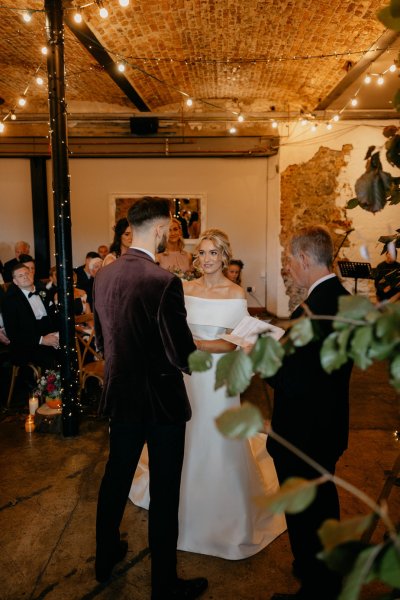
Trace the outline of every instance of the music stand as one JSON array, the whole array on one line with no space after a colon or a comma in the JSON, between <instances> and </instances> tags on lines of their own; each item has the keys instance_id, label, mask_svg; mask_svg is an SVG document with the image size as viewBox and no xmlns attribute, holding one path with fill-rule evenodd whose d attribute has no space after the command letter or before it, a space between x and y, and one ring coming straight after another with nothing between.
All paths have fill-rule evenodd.
<instances>
[{"instance_id":1,"label":"music stand","mask_svg":"<svg viewBox=\"0 0 400 600\"><path fill-rule=\"evenodd\" d=\"M355 295L357 292L357 279L371 279L371 264L363 262L339 261L338 260L338 264L342 277L350 277L355 279Z\"/></svg>"}]
</instances>

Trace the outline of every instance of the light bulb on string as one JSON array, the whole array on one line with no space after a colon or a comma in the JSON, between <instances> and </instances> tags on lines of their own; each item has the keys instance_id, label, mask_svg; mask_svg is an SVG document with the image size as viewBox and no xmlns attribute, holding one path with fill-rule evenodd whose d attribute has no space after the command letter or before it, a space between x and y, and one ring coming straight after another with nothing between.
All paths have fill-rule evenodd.
<instances>
[{"instance_id":1,"label":"light bulb on string","mask_svg":"<svg viewBox=\"0 0 400 600\"><path fill-rule=\"evenodd\" d=\"M45 46L41 48L41 52L43 55L47 55L48 51L47 46L46 48Z\"/></svg>"},{"instance_id":2,"label":"light bulb on string","mask_svg":"<svg viewBox=\"0 0 400 600\"><path fill-rule=\"evenodd\" d=\"M108 17L108 10L103 6L102 5L99 11L100 16L104 19Z\"/></svg>"},{"instance_id":3,"label":"light bulb on string","mask_svg":"<svg viewBox=\"0 0 400 600\"><path fill-rule=\"evenodd\" d=\"M123 62L119 62L121 63L118 63L117 67L118 69L121 73L125 71L125 64Z\"/></svg>"},{"instance_id":4,"label":"light bulb on string","mask_svg":"<svg viewBox=\"0 0 400 600\"><path fill-rule=\"evenodd\" d=\"M306 119L302 119L300 122L302 126L306 126L308 124L308 120Z\"/></svg>"},{"instance_id":5,"label":"light bulb on string","mask_svg":"<svg viewBox=\"0 0 400 600\"><path fill-rule=\"evenodd\" d=\"M326 125L326 129L329 130L331 130L333 126L331 122L330 124L329 121Z\"/></svg>"},{"instance_id":6,"label":"light bulb on string","mask_svg":"<svg viewBox=\"0 0 400 600\"><path fill-rule=\"evenodd\" d=\"M127 7L129 4L129 0L119 0L119 3L121 7Z\"/></svg>"},{"instance_id":7,"label":"light bulb on string","mask_svg":"<svg viewBox=\"0 0 400 600\"><path fill-rule=\"evenodd\" d=\"M334 122L338 122L340 118L339 114L335 114L332 119Z\"/></svg>"},{"instance_id":8,"label":"light bulb on string","mask_svg":"<svg viewBox=\"0 0 400 600\"><path fill-rule=\"evenodd\" d=\"M351 106L355 107L356 106L358 105L358 100L356 98L352 98L351 101Z\"/></svg>"},{"instance_id":9,"label":"light bulb on string","mask_svg":"<svg viewBox=\"0 0 400 600\"><path fill-rule=\"evenodd\" d=\"M271 124L272 128L277 128L278 126L278 124L274 119Z\"/></svg>"},{"instance_id":10,"label":"light bulb on string","mask_svg":"<svg viewBox=\"0 0 400 600\"><path fill-rule=\"evenodd\" d=\"M393 64L389 67L389 71L391 72L395 72L397 68L395 64Z\"/></svg>"},{"instance_id":11,"label":"light bulb on string","mask_svg":"<svg viewBox=\"0 0 400 600\"><path fill-rule=\"evenodd\" d=\"M29 11L24 11L22 14L22 19L27 23L29 23L32 19L32 13Z\"/></svg>"},{"instance_id":12,"label":"light bulb on string","mask_svg":"<svg viewBox=\"0 0 400 600\"><path fill-rule=\"evenodd\" d=\"M79 24L82 23L83 18L81 13L79 9L74 15L74 21Z\"/></svg>"},{"instance_id":13,"label":"light bulb on string","mask_svg":"<svg viewBox=\"0 0 400 600\"><path fill-rule=\"evenodd\" d=\"M24 97L20 97L18 100L18 102L19 106L24 107L26 103L26 99Z\"/></svg>"},{"instance_id":14,"label":"light bulb on string","mask_svg":"<svg viewBox=\"0 0 400 600\"><path fill-rule=\"evenodd\" d=\"M384 78L381 74L378 78L377 83L379 85L383 85L384 81Z\"/></svg>"},{"instance_id":15,"label":"light bulb on string","mask_svg":"<svg viewBox=\"0 0 400 600\"><path fill-rule=\"evenodd\" d=\"M3 133L5 128L5 126L3 122L0 122L0 133Z\"/></svg>"},{"instance_id":16,"label":"light bulb on string","mask_svg":"<svg viewBox=\"0 0 400 600\"><path fill-rule=\"evenodd\" d=\"M42 77L38 76L36 78L36 83L41 86L42 84L43 86L44 81Z\"/></svg>"},{"instance_id":17,"label":"light bulb on string","mask_svg":"<svg viewBox=\"0 0 400 600\"><path fill-rule=\"evenodd\" d=\"M14 121L17 119L16 115L14 111L15 110L11 110L10 119Z\"/></svg>"},{"instance_id":18,"label":"light bulb on string","mask_svg":"<svg viewBox=\"0 0 400 600\"><path fill-rule=\"evenodd\" d=\"M186 105L189 107L191 107L193 104L193 100L192 98L188 98L186 101Z\"/></svg>"},{"instance_id":19,"label":"light bulb on string","mask_svg":"<svg viewBox=\"0 0 400 600\"><path fill-rule=\"evenodd\" d=\"M370 75L371 74L367 74L364 79L364 83L368 85L369 84L370 84L372 79Z\"/></svg>"},{"instance_id":20,"label":"light bulb on string","mask_svg":"<svg viewBox=\"0 0 400 600\"><path fill-rule=\"evenodd\" d=\"M236 127L232 126L231 126L229 130L230 135L231 134L235 134L237 131Z\"/></svg>"},{"instance_id":21,"label":"light bulb on string","mask_svg":"<svg viewBox=\"0 0 400 600\"><path fill-rule=\"evenodd\" d=\"M244 122L245 118L242 114L239 114L237 119L240 123Z\"/></svg>"},{"instance_id":22,"label":"light bulb on string","mask_svg":"<svg viewBox=\"0 0 400 600\"><path fill-rule=\"evenodd\" d=\"M316 132L317 128L317 124L313 124L311 127L311 131L314 132Z\"/></svg>"}]
</instances>

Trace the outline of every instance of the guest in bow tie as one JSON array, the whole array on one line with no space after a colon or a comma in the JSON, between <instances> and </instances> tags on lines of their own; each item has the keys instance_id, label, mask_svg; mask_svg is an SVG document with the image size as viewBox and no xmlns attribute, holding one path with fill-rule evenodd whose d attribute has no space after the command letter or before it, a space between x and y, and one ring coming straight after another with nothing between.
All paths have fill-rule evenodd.
<instances>
[{"instance_id":1,"label":"guest in bow tie","mask_svg":"<svg viewBox=\"0 0 400 600\"><path fill-rule=\"evenodd\" d=\"M46 289L36 289L33 280L33 273L24 264L20 263L13 267L12 274L14 286L10 287L3 301L3 316L5 328L10 342L10 348L12 363L18 365L24 365L31 362L44 368L56 368L59 363L59 356L58 313L49 293Z\"/></svg>"}]
</instances>

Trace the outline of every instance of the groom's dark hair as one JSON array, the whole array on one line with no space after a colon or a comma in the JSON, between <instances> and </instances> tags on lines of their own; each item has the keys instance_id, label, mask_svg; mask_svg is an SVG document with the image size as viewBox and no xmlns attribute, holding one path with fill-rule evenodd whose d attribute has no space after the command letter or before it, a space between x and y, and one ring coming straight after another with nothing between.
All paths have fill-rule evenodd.
<instances>
[{"instance_id":1,"label":"groom's dark hair","mask_svg":"<svg viewBox=\"0 0 400 600\"><path fill-rule=\"evenodd\" d=\"M129 209L127 217L129 224L133 227L139 228L147 222L150 222L159 218L170 218L171 214L171 204L169 199L157 197L148 197L146 196L134 203Z\"/></svg>"}]
</instances>

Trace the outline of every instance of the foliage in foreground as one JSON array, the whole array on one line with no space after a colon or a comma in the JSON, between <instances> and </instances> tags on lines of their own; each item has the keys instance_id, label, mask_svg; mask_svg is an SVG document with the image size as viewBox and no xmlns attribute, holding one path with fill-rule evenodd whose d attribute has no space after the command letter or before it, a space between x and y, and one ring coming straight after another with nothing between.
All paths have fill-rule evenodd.
<instances>
[{"instance_id":1,"label":"foliage in foreground","mask_svg":"<svg viewBox=\"0 0 400 600\"><path fill-rule=\"evenodd\" d=\"M299 478L291 478L282 485L279 492L268 499L267 504L271 511L293 513L302 511L314 500L317 486L329 480L346 489L365 503L370 510L369 514L339 522L334 520L325 521L318 532L324 549L319 556L331 568L345 575L344 585L339 600L357 600L363 585L374 580L379 580L394 588L400 588L400 537L385 508L379 505L351 484L328 472L270 429L266 428L261 414L257 407L246 403L240 407L226 411L217 418L217 428L227 437L238 439L248 438L263 430L314 467L322 476L310 481ZM366 369L376 360L386 360L389 366L390 382L400 392L400 303L386 302L375 305L362 296L342 296L336 317L309 314L293 322L286 335L279 342L266 335L260 337L249 354L242 351L232 352L220 358L217 364L215 388L226 386L228 394L235 395L244 391L250 383L252 377L256 372L262 377L270 377L276 374L282 364L284 356L309 343L316 337L313 321L324 320L333 320L333 331L323 342L321 350L321 364L329 374L351 360L362 369ZM387 528L387 539L378 545L367 544L360 539L369 526L375 514L382 520ZM191 370L206 371L212 364L211 354L197 351L190 356Z\"/></svg>"}]
</instances>

